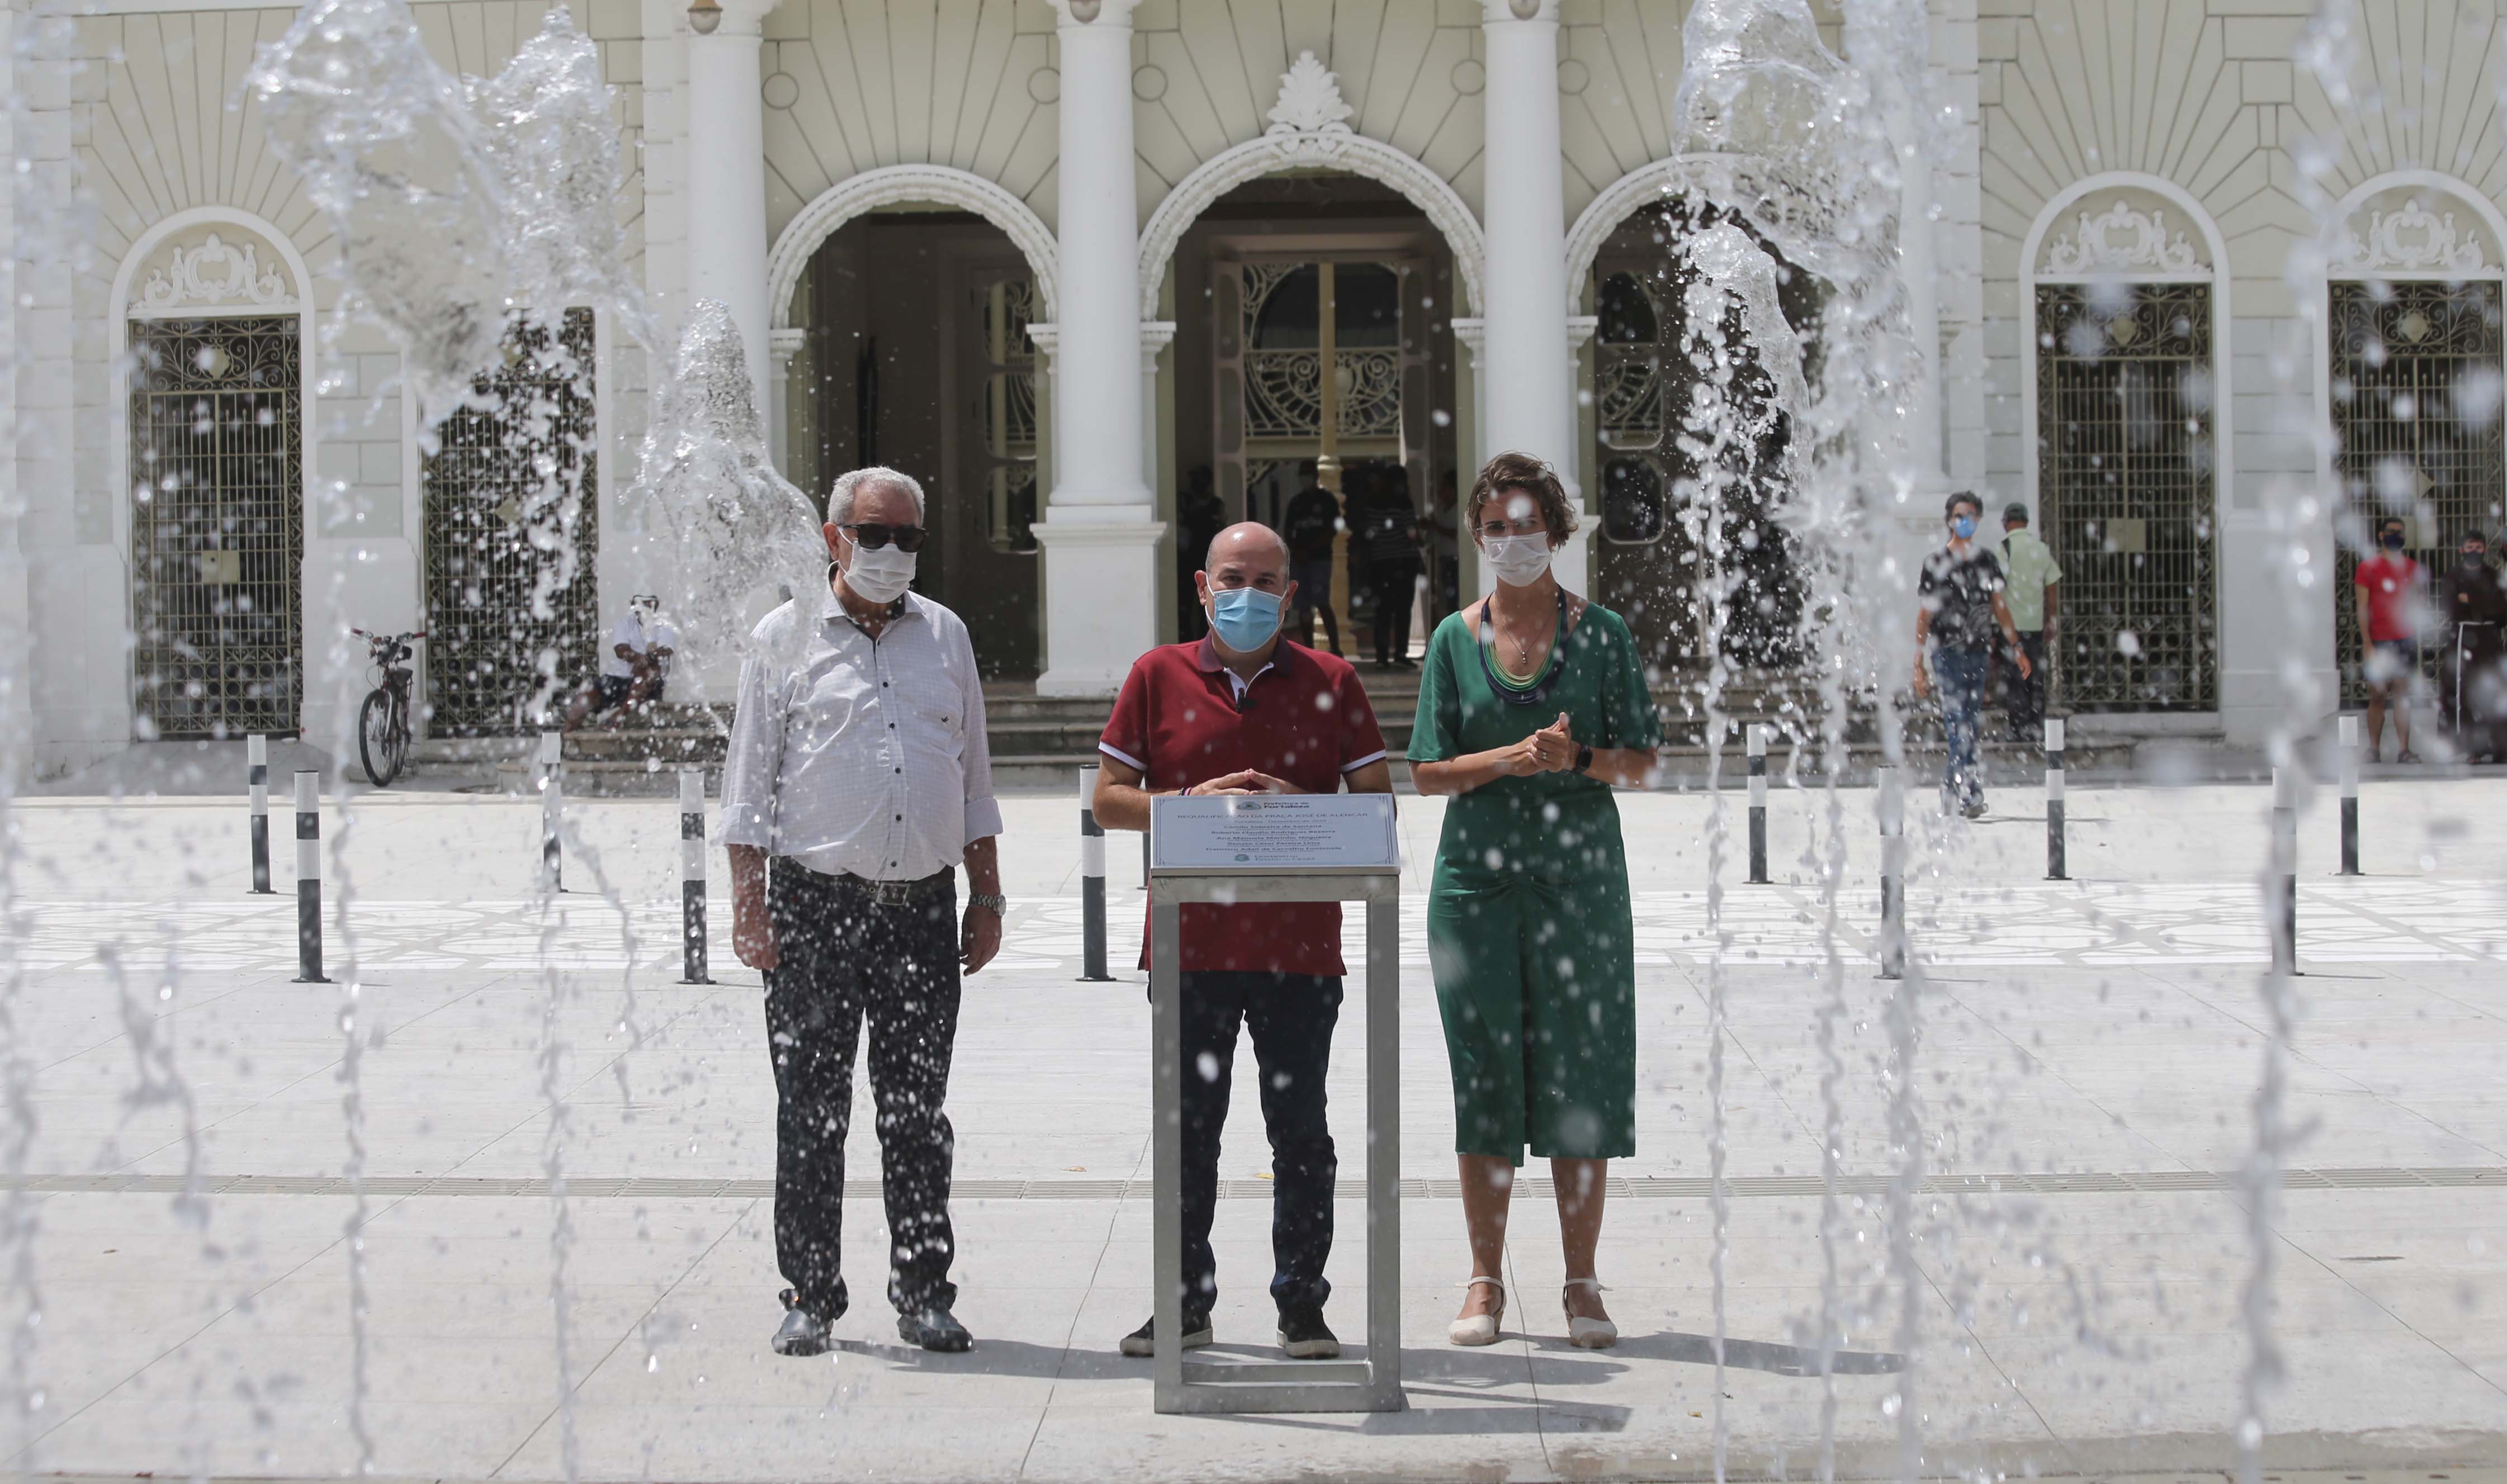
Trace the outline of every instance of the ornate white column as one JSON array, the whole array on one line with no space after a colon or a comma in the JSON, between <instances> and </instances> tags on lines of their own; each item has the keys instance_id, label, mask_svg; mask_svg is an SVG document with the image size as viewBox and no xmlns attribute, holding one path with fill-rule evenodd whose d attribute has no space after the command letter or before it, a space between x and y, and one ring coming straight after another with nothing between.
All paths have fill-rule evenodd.
<instances>
[{"instance_id":1,"label":"ornate white column","mask_svg":"<svg viewBox=\"0 0 2507 1484\"><path fill-rule=\"evenodd\" d=\"M1900 241L1902 285L1908 301L1908 332L1921 358L1920 375L1915 383L1908 451L1922 490L1946 493L1947 481L1943 462L1942 349L1933 215L1934 197L1932 162L1917 137L1911 109L1924 101L1913 99L1892 132L1901 160Z\"/></svg>"},{"instance_id":2,"label":"ornate white column","mask_svg":"<svg viewBox=\"0 0 2507 1484\"><path fill-rule=\"evenodd\" d=\"M1486 594L1490 582L1477 561L1477 549L1461 510L1488 454L1487 428L1486 321L1482 317L1455 316L1450 323L1463 356L1463 370L1469 384L1457 393L1465 420L1457 430L1458 539L1458 594Z\"/></svg>"},{"instance_id":3,"label":"ornate white column","mask_svg":"<svg viewBox=\"0 0 2507 1484\"><path fill-rule=\"evenodd\" d=\"M1482 0L1486 57L1484 187L1486 236L1484 449L1490 453L1519 450L1548 461L1580 507L1583 504L1577 478L1573 375L1567 320L1566 228L1562 186L1560 110L1556 80L1559 0ZM1557 570L1562 581L1580 589L1584 584L1582 540L1560 549Z\"/></svg>"},{"instance_id":4,"label":"ornate white column","mask_svg":"<svg viewBox=\"0 0 2507 1484\"><path fill-rule=\"evenodd\" d=\"M1144 415L1131 48L1133 0L1049 0L1059 16L1058 233L1060 273L1055 363L1055 478L1045 517L1033 527L1043 549L1045 669L1037 683L1040 695L1111 696L1138 656L1156 642L1158 523L1149 483L1143 477Z\"/></svg>"},{"instance_id":5,"label":"ornate white column","mask_svg":"<svg viewBox=\"0 0 2507 1484\"><path fill-rule=\"evenodd\" d=\"M777 0L722 0L711 33L692 29L688 39L686 133L682 153L686 204L687 280L690 299L713 299L725 304L745 344L757 407L772 408L768 341L766 206L763 155L763 107L759 62L763 19ZM707 17L705 9L691 10L692 23Z\"/></svg>"},{"instance_id":6,"label":"ornate white column","mask_svg":"<svg viewBox=\"0 0 2507 1484\"><path fill-rule=\"evenodd\" d=\"M771 365L769 397L766 405L770 437L770 455L776 467L789 477L793 464L790 454L792 417L789 406L791 362L806 344L808 331L791 328L768 332L768 345Z\"/></svg>"}]
</instances>

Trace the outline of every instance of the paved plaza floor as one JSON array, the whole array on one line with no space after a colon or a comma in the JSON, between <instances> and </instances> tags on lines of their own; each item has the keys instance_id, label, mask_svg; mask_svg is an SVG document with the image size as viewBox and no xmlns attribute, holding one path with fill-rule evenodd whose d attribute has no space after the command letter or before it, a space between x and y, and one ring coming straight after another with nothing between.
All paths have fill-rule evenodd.
<instances>
[{"instance_id":1,"label":"paved plaza floor","mask_svg":"<svg viewBox=\"0 0 2507 1484\"><path fill-rule=\"evenodd\" d=\"M2227 1467L2249 1342L2239 1304L2255 1260L2244 1186L2264 1048L2263 787L2074 788L2069 883L2044 882L2043 799L2008 788L1979 824L1917 820L1909 901L1917 974L1901 988L1873 977L1877 857L1869 789L1836 795L1846 869L1831 914L1816 836L1828 796L1778 787L1771 821L1774 885L1742 886L1740 797L1729 796L1720 955L1708 922L1709 806L1695 795L1622 795L1639 928L1639 1155L1616 1164L1601 1266L1624 1343L1608 1353L1567 1348L1545 1169L1527 1170L1508 1252L1507 1339L1477 1352L1442 1341L1469 1269L1454 1180L1448 1082L1419 915L1441 806L1405 796L1400 1166L1404 1413L1192 1420L1154 1415L1146 1363L1119 1358L1114 1341L1148 1314L1150 1126L1137 847L1112 839L1115 984L1082 983L1076 811L1068 797L1006 801L1007 948L966 990L952 1087L965 1356L904 1350L880 1293L885 1238L866 1085L854 1127L846 1248L855 1299L829 1357L774 1357L773 1097L756 975L733 962L718 896L713 986L677 984L677 814L666 799L578 803L560 907L532 901L537 807L510 799L396 793L328 810L331 987L295 984L294 906L284 842L275 896L249 896L240 800L33 800L17 807L16 1027L35 1052L22 1196L33 1215L34 1407L12 1463L61 1474L336 1476L359 1466L361 1427L377 1475L435 1478L1050 1480L1708 1478L1716 1409L1709 996L1727 1004L1724 1416L1736 1475L1897 1475L1911 1439L1927 1475L2162 1474ZM2287 1479L2473 1478L2507 1449L2507 787L2454 780L2369 784L2363 878L2334 876L2334 807L2318 798L2302 823L2300 1021L2286 1075L2291 1175L2270 1235L2285 1381L2269 1394L2266 1460ZM1267 1149L1249 1095L1227 1127L1218 1224L1220 1350L1270 1351ZM1348 1342L1363 1331L1363 1023L1353 1002L1340 1023L1330 1098L1343 1173L1331 1315ZM366 1224L351 1264L348 1098L361 1104ZM1845 1332L1833 1385L1817 1373L1824 1281ZM1911 1007L1918 1037L1910 1083L1890 1076L1893 1012ZM1892 1221L1889 1183L1915 1161L1908 1220ZM1920 1122L1910 1147L1889 1134L1900 1093ZM1821 1130L1835 1124L1838 1178L1824 1196Z\"/></svg>"}]
</instances>

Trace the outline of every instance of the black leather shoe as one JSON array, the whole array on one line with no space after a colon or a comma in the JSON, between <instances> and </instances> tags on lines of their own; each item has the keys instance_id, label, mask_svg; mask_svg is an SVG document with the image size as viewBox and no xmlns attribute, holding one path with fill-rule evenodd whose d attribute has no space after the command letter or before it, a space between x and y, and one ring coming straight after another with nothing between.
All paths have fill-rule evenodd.
<instances>
[{"instance_id":1,"label":"black leather shoe","mask_svg":"<svg viewBox=\"0 0 2507 1484\"><path fill-rule=\"evenodd\" d=\"M970 1332L959 1322L946 1305L932 1304L917 1310L899 1313L897 1327L900 1338L926 1351L945 1353L966 1352L972 1344Z\"/></svg>"},{"instance_id":2,"label":"black leather shoe","mask_svg":"<svg viewBox=\"0 0 2507 1484\"><path fill-rule=\"evenodd\" d=\"M1181 1318L1181 1349L1188 1351L1209 1346L1215 1340L1212 1322L1208 1316L1187 1311ZM1154 1329L1156 1321L1153 1316L1136 1330L1122 1338L1118 1347L1123 1356L1136 1358L1152 1357L1155 1353Z\"/></svg>"},{"instance_id":3,"label":"black leather shoe","mask_svg":"<svg viewBox=\"0 0 2507 1484\"><path fill-rule=\"evenodd\" d=\"M1290 1358L1302 1359L1336 1358L1341 1354L1338 1340L1326 1321L1320 1305L1306 1304L1281 1310L1277 1339Z\"/></svg>"},{"instance_id":4,"label":"black leather shoe","mask_svg":"<svg viewBox=\"0 0 2507 1484\"><path fill-rule=\"evenodd\" d=\"M830 1345L829 1322L798 1306L796 1290L785 1289L779 1295L786 1311L783 1322L771 1340L771 1348L776 1354L793 1357L815 1357L826 1352Z\"/></svg>"}]
</instances>

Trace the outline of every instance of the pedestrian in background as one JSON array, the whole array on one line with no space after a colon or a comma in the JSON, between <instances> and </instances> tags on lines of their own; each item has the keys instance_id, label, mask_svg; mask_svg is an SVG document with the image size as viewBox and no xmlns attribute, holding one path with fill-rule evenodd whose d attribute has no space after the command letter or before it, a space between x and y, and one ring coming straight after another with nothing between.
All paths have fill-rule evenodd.
<instances>
[{"instance_id":1,"label":"pedestrian in background","mask_svg":"<svg viewBox=\"0 0 2507 1484\"><path fill-rule=\"evenodd\" d=\"M2489 544L2485 532L2470 528L2459 537L2457 562L2446 577L2439 608L2448 627L2449 656L2441 670L2441 705L2455 731L2458 753L2475 762L2493 762L2500 756L2502 722L2507 722L2507 592L2489 561Z\"/></svg>"},{"instance_id":2,"label":"pedestrian in background","mask_svg":"<svg viewBox=\"0 0 2507 1484\"><path fill-rule=\"evenodd\" d=\"M1332 598L1334 556L1343 514L1341 498L1319 483L1317 461L1308 458L1298 464L1302 487L1285 507L1281 531L1289 550L1294 595L1286 625L1289 633L1298 644L1311 646L1314 616L1320 611L1330 652L1336 656L1343 654Z\"/></svg>"},{"instance_id":3,"label":"pedestrian in background","mask_svg":"<svg viewBox=\"0 0 2507 1484\"><path fill-rule=\"evenodd\" d=\"M2406 526L2401 518L2388 516L2378 523L2379 552L2359 562L2354 575L2354 613L2361 638L2361 666L2368 696L2366 714L2369 761L2380 760L2382 725L2390 707L2398 742L2397 763L2414 763L2419 760L2411 745L2409 709L2411 695L2420 676L2420 630L2426 607L2425 579L2421 565L2405 552Z\"/></svg>"},{"instance_id":4,"label":"pedestrian in background","mask_svg":"<svg viewBox=\"0 0 2507 1484\"><path fill-rule=\"evenodd\" d=\"M1373 481L1364 516L1363 538L1366 579L1374 603L1373 646L1378 668L1413 667L1408 651L1421 570L1419 518L1410 498L1406 469L1394 466L1381 469Z\"/></svg>"},{"instance_id":5,"label":"pedestrian in background","mask_svg":"<svg viewBox=\"0 0 2507 1484\"><path fill-rule=\"evenodd\" d=\"M2004 695L2010 741L2031 746L2041 739L2048 684L2046 654L2056 641L2059 611L2059 586L2062 574L2047 543L2029 529L2030 514L2024 502L2013 501L2003 510L2004 534L2000 559L2006 584L2004 597L2017 640L2016 650L2004 654ZM2030 669L2022 673L2016 662L2024 654Z\"/></svg>"},{"instance_id":6,"label":"pedestrian in background","mask_svg":"<svg viewBox=\"0 0 2507 1484\"><path fill-rule=\"evenodd\" d=\"M832 559L827 589L784 602L758 626L752 656L744 663L722 784L722 814L734 883L734 948L742 963L764 971L766 1024L779 1099L774 1223L785 1316L771 1348L787 1357L823 1354L850 1299L841 1272L840 1237L854 1057L865 1020L889 1231L889 1290L901 1339L930 1351L965 1351L972 1341L953 1313L952 1128L944 1110L963 973L976 973L999 951L1002 911L996 846L1002 818L993 791L981 683L967 628L954 612L909 590L926 534L924 491L908 475L874 466L837 480L823 531ZM957 911L956 869L963 862L972 890L962 922ZM767 657L800 653L789 670Z\"/></svg>"},{"instance_id":7,"label":"pedestrian in background","mask_svg":"<svg viewBox=\"0 0 2507 1484\"><path fill-rule=\"evenodd\" d=\"M2019 644L2004 596L2005 581L1997 557L1977 536L1981 505L1973 492L1959 491L1945 501L1946 541L1927 556L1920 575L1913 685L1919 699L1938 689L1945 739L1945 758L1942 791L1943 810L1980 818L1986 809L1978 746L1981 723L1981 706L1994 634L1999 630L2023 679L2033 675L2033 664Z\"/></svg>"}]
</instances>

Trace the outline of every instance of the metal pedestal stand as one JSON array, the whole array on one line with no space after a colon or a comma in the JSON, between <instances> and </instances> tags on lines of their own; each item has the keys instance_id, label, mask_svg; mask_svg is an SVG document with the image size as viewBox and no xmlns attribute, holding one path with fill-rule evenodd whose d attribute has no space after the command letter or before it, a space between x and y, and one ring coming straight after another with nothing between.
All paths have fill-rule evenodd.
<instances>
[{"instance_id":1,"label":"metal pedestal stand","mask_svg":"<svg viewBox=\"0 0 2507 1484\"><path fill-rule=\"evenodd\" d=\"M1150 875L1154 1148L1155 1410L1161 1414L1395 1411L1404 1408L1399 1372L1399 880L1398 867L1153 866ZM1182 1292L1181 965L1181 904L1350 901L1365 902L1367 1301L1365 1360L1246 1361L1186 1358L1181 1350Z\"/></svg>"}]
</instances>

